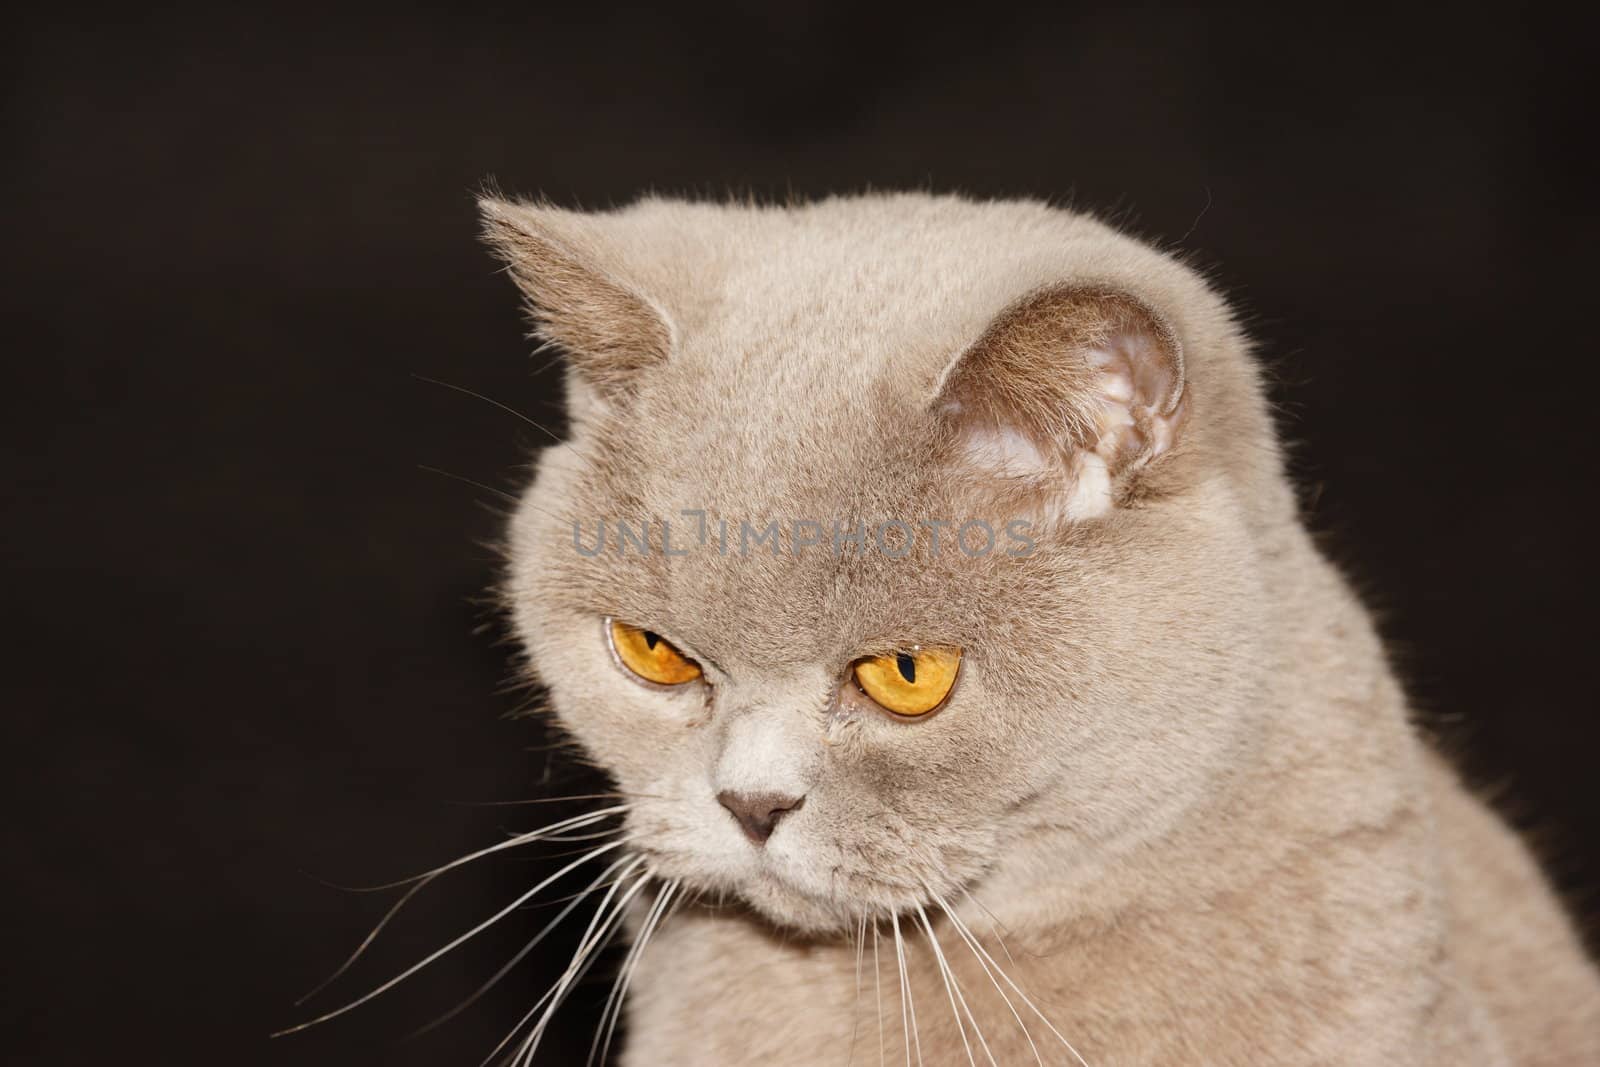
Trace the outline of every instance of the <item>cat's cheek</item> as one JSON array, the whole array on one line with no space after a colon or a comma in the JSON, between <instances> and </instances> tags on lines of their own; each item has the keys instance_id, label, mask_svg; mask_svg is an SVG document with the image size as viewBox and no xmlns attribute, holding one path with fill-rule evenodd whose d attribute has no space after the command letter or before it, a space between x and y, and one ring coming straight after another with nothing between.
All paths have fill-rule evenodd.
<instances>
[{"instance_id":1,"label":"cat's cheek","mask_svg":"<svg viewBox=\"0 0 1600 1067\"><path fill-rule=\"evenodd\" d=\"M580 731L595 738L593 747L608 769L655 774L663 757L699 740L712 716L708 687L698 680L670 690L644 688L622 677L591 689L593 697L577 714L563 718L581 720Z\"/></svg>"},{"instance_id":2,"label":"cat's cheek","mask_svg":"<svg viewBox=\"0 0 1600 1067\"><path fill-rule=\"evenodd\" d=\"M701 679L672 687L643 685L626 676L598 638L579 648L569 637L541 644L536 650L539 672L548 685L551 707L561 723L591 757L611 774L638 782L659 772L662 754L678 750L703 734L702 728L711 720L710 686ZM589 626L562 628L566 634L589 633Z\"/></svg>"}]
</instances>

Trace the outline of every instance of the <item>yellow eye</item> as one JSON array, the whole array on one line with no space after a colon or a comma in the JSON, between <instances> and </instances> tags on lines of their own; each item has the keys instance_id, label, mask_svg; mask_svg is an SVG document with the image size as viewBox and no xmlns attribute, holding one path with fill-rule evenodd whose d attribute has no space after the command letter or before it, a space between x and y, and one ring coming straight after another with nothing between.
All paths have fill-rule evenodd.
<instances>
[{"instance_id":1,"label":"yellow eye","mask_svg":"<svg viewBox=\"0 0 1600 1067\"><path fill-rule=\"evenodd\" d=\"M912 717L927 714L940 706L951 691L959 671L961 653L959 649L917 649L907 652L865 658L854 663L853 672L857 683L870 698L885 709L898 715Z\"/></svg>"},{"instance_id":2,"label":"yellow eye","mask_svg":"<svg viewBox=\"0 0 1600 1067\"><path fill-rule=\"evenodd\" d=\"M683 684L701 677L701 668L655 632L628 625L615 619L606 619L610 645L618 661L631 672L646 681L660 685L671 686Z\"/></svg>"}]
</instances>

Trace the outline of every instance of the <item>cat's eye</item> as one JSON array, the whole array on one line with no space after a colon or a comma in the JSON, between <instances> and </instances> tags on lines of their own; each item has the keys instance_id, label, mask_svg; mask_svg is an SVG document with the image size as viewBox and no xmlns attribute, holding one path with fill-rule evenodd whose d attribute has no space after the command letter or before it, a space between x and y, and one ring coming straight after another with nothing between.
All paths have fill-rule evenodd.
<instances>
[{"instance_id":1,"label":"cat's eye","mask_svg":"<svg viewBox=\"0 0 1600 1067\"><path fill-rule=\"evenodd\" d=\"M864 658L855 662L852 667L854 678L863 692L881 707L897 715L908 717L922 716L935 710L944 703L955 683L961 660L961 650L950 648L915 648L909 651Z\"/></svg>"},{"instance_id":2,"label":"cat's eye","mask_svg":"<svg viewBox=\"0 0 1600 1067\"><path fill-rule=\"evenodd\" d=\"M615 658L624 668L644 681L663 686L677 686L702 677L700 665L687 657L668 641L653 631L630 625L609 617L606 621L607 638Z\"/></svg>"}]
</instances>

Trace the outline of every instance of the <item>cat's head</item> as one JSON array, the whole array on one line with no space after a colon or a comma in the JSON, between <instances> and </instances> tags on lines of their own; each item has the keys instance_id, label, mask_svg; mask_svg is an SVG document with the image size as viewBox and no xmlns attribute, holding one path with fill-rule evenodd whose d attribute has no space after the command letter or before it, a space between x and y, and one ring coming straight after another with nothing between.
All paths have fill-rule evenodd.
<instances>
[{"instance_id":1,"label":"cat's head","mask_svg":"<svg viewBox=\"0 0 1600 1067\"><path fill-rule=\"evenodd\" d=\"M1224 306L1187 268L1086 218L1032 203L896 195L775 209L648 200L616 213L590 214L485 200L490 239L527 295L540 335L566 353L571 440L545 450L510 531L507 599L531 664L561 722L626 794L629 839L661 875L739 897L776 921L807 929L842 927L958 891L1048 837L1051 863L1083 866L1164 829L1203 798L1249 733L1239 714L1257 682L1262 535L1291 511L1253 371Z\"/></svg>"}]
</instances>

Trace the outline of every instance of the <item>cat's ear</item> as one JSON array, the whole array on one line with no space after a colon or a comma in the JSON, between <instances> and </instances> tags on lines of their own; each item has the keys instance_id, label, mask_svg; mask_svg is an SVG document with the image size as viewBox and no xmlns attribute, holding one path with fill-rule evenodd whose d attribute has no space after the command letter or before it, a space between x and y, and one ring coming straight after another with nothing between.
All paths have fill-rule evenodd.
<instances>
[{"instance_id":1,"label":"cat's ear","mask_svg":"<svg viewBox=\"0 0 1600 1067\"><path fill-rule=\"evenodd\" d=\"M484 197L479 200L486 238L526 298L537 336L563 350L576 374L604 399L617 399L640 373L667 359L672 343L672 328L664 311L628 281L625 267L593 216L546 206Z\"/></svg>"},{"instance_id":2,"label":"cat's ear","mask_svg":"<svg viewBox=\"0 0 1600 1067\"><path fill-rule=\"evenodd\" d=\"M963 459L990 474L1035 486L1047 495L1046 511L1068 519L1087 519L1103 514L1127 499L1140 471L1172 450L1180 438L1189 408L1182 349L1176 333L1162 316L1138 298L1119 290L1090 286L1059 286L1034 292L1004 311L946 368L938 384L934 408Z\"/></svg>"}]
</instances>

